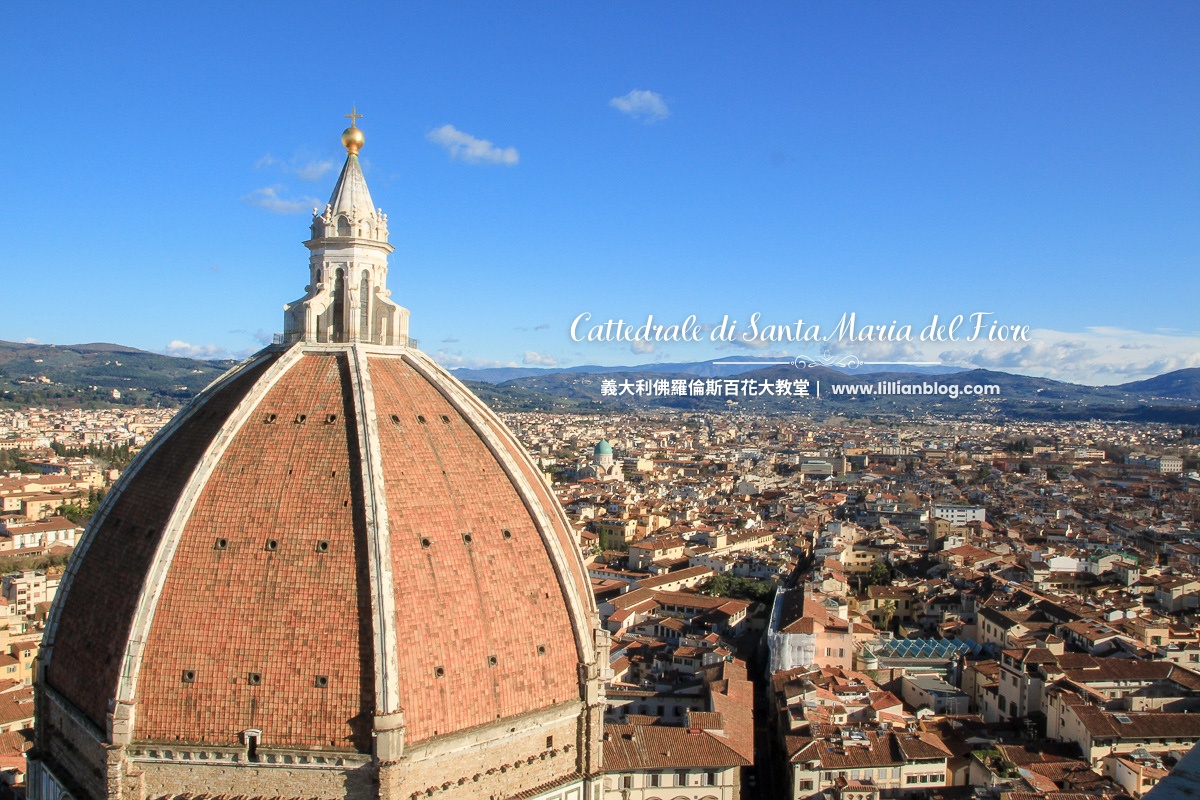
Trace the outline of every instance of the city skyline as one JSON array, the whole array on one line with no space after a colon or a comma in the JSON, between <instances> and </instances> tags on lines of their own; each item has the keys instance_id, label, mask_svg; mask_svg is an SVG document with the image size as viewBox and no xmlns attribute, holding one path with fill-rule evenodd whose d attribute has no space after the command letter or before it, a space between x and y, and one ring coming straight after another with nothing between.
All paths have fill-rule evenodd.
<instances>
[{"instance_id":1,"label":"city skyline","mask_svg":"<svg viewBox=\"0 0 1200 800\"><path fill-rule=\"evenodd\" d=\"M1 258L13 298L0 339L68 343L111 341L159 352L206 357L245 356L281 329L280 307L304 288L306 225L341 163L338 135L352 106L363 115L365 176L391 224L393 299L413 310L412 333L445 366L632 364L755 354L817 355L812 346L572 342L569 325L581 312L605 319L719 322L724 315L833 327L847 311L872 324L926 325L931 317L991 311L1001 323L1030 326L1032 342L995 344L843 343L839 351L874 360L937 361L1104 385L1200 365L1200 327L1185 287L1199 248L1195 94L1200 16L1183 3L1143 9L1073 4L1018 13L993 7L799 8L777 5L745 10L619 7L608 14L525 5L363 11L357 18L324 20L318 5L303 13L240 9L233 29L218 8L203 18L172 10L17 10L4 64L11 76L12 112L0 125L10 151L0 175L24 209L18 226L29 239L55 243L48 259L14 246ZM347 53L316 52L302 43L317 18L327 42L358 37Z\"/></svg>"}]
</instances>

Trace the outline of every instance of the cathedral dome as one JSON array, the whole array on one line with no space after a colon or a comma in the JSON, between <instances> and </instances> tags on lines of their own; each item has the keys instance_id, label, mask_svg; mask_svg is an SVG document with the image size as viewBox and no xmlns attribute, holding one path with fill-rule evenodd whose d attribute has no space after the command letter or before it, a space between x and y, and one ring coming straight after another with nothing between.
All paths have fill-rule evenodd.
<instances>
[{"instance_id":1,"label":"cathedral dome","mask_svg":"<svg viewBox=\"0 0 1200 800\"><path fill-rule=\"evenodd\" d=\"M613 450L611 444L606 440L602 440L596 444L594 448L594 455L598 456L603 455L613 455Z\"/></svg>"},{"instance_id":2,"label":"cathedral dome","mask_svg":"<svg viewBox=\"0 0 1200 800\"><path fill-rule=\"evenodd\" d=\"M536 466L500 420L462 384L413 346L407 335L407 311L387 301L385 245L330 236L306 243L316 264L308 297L289 307L292 334L229 372L198 396L142 451L107 497L71 559L48 622L38 675L38 759L30 771L45 796L172 798L202 793L275 797L507 797L597 774L601 674L607 655L587 577L569 522ZM362 293L346 289L362 272ZM344 173L359 167L351 152Z\"/></svg>"}]
</instances>

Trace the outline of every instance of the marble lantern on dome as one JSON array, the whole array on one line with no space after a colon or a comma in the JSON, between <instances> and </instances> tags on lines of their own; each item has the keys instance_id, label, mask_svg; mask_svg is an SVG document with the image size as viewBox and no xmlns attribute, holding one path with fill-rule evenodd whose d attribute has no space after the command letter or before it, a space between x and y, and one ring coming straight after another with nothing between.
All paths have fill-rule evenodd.
<instances>
[{"instance_id":1,"label":"marble lantern on dome","mask_svg":"<svg viewBox=\"0 0 1200 800\"><path fill-rule=\"evenodd\" d=\"M347 158L329 201L323 210L314 208L310 239L303 243L310 251L310 277L305 297L285 306L284 337L287 342L333 343L360 342L385 345L408 345L409 311L394 302L387 287L388 259L394 248L388 244L388 216L374 206L357 156L365 138L352 119L352 125L343 134L342 140L347 149Z\"/></svg>"}]
</instances>

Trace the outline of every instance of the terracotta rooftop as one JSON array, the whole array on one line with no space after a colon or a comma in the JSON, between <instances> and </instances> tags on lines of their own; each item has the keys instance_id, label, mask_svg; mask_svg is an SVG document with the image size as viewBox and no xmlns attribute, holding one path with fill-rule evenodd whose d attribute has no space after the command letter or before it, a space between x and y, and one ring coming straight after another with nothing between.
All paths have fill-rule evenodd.
<instances>
[{"instance_id":1,"label":"terracotta rooftop","mask_svg":"<svg viewBox=\"0 0 1200 800\"><path fill-rule=\"evenodd\" d=\"M604 766L606 771L613 772L675 768L748 766L753 763L731 748L725 738L707 731L691 732L686 728L658 725L625 725L607 724L605 728L604 751Z\"/></svg>"}]
</instances>

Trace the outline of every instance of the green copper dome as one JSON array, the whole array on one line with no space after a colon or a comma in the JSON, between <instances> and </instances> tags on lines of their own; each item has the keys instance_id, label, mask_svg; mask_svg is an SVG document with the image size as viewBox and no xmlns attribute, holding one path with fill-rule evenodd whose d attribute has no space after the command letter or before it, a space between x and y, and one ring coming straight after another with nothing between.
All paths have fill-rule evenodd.
<instances>
[{"instance_id":1,"label":"green copper dome","mask_svg":"<svg viewBox=\"0 0 1200 800\"><path fill-rule=\"evenodd\" d=\"M613 455L613 450L611 444L606 440L602 440L594 447L594 455Z\"/></svg>"}]
</instances>

